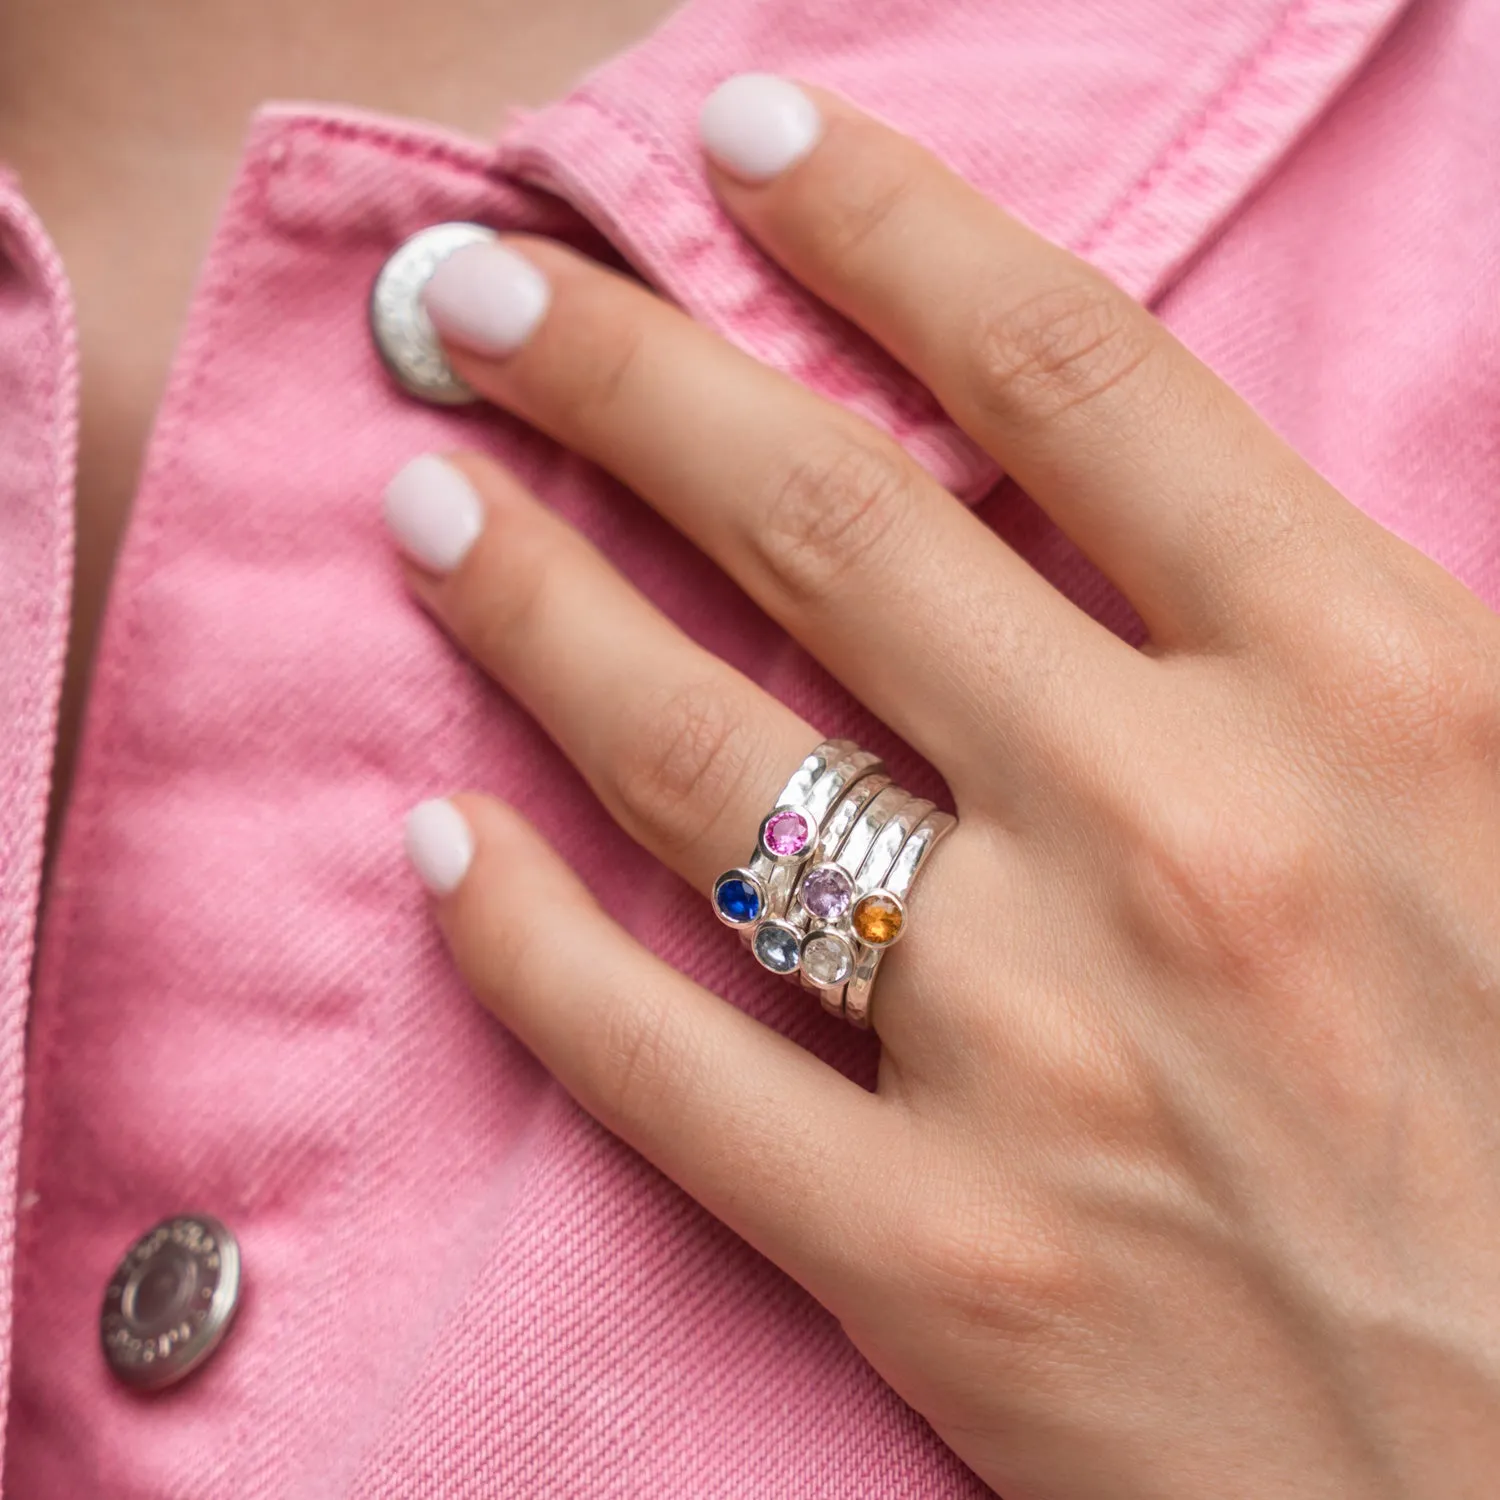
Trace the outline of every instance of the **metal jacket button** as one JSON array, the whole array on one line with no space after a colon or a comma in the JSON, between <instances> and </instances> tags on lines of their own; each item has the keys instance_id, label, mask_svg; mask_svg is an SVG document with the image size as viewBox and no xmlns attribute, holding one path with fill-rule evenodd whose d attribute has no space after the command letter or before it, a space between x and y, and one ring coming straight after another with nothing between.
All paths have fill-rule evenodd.
<instances>
[{"instance_id":1,"label":"metal jacket button","mask_svg":"<svg viewBox=\"0 0 1500 1500\"><path fill-rule=\"evenodd\" d=\"M477 401L476 393L454 374L423 305L422 292L439 264L459 249L498 238L492 230L474 223L448 222L423 229L401 244L388 258L375 281L370 298L369 314L373 341L388 371L405 392L436 405L461 405Z\"/></svg>"},{"instance_id":2,"label":"metal jacket button","mask_svg":"<svg viewBox=\"0 0 1500 1500\"><path fill-rule=\"evenodd\" d=\"M104 1295L100 1324L102 1347L112 1373L127 1386L156 1390L179 1381L201 1365L221 1343L238 1305L242 1281L239 1247L233 1235L217 1218L197 1214L172 1217L153 1227L132 1246L119 1263Z\"/></svg>"}]
</instances>

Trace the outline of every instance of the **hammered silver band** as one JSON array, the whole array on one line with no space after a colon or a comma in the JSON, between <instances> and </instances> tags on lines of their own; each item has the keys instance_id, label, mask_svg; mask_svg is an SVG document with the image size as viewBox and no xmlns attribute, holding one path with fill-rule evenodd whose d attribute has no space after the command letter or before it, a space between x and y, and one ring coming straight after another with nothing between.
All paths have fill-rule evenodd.
<instances>
[{"instance_id":1,"label":"hammered silver band","mask_svg":"<svg viewBox=\"0 0 1500 1500\"><path fill-rule=\"evenodd\" d=\"M905 905L919 872L934 848L958 822L952 815L934 809L916 825L903 844L881 886L869 892L874 897L889 896L899 903L904 916ZM884 952L889 945L866 945L856 960L853 972L845 987L843 1015L851 1024L863 1029L869 1026L871 992Z\"/></svg>"}]
</instances>

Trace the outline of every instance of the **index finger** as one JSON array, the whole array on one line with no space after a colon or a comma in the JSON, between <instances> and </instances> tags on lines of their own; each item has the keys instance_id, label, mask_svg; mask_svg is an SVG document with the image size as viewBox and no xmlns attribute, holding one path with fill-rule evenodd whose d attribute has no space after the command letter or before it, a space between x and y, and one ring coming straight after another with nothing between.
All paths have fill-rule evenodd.
<instances>
[{"instance_id":1,"label":"index finger","mask_svg":"<svg viewBox=\"0 0 1500 1500\"><path fill-rule=\"evenodd\" d=\"M724 84L705 106L701 129L722 201L759 243L806 286L864 328L932 389L954 420L984 446L1127 595L1161 645L1238 636L1281 612L1270 598L1261 553L1310 536L1321 542L1360 514L1311 471L1250 409L1143 308L1086 263L1037 234L971 187L920 146L829 94L764 75L746 75Z\"/></svg>"}]
</instances>

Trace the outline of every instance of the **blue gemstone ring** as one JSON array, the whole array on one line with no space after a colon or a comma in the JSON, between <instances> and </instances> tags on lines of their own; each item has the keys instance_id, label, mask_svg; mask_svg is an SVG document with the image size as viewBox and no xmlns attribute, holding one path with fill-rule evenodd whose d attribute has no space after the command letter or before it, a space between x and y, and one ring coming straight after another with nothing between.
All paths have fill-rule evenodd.
<instances>
[{"instance_id":1,"label":"blue gemstone ring","mask_svg":"<svg viewBox=\"0 0 1500 1500\"><path fill-rule=\"evenodd\" d=\"M712 897L714 908L720 920L732 927L741 928L751 927L758 921L766 907L766 894L761 881L751 870L741 868L728 871L719 877L715 884Z\"/></svg>"}]
</instances>

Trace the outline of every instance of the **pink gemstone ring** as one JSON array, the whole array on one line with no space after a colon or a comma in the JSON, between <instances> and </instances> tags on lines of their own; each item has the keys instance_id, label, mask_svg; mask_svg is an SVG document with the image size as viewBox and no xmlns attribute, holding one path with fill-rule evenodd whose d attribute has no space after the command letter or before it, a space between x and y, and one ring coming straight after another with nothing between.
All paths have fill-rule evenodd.
<instances>
[{"instance_id":1,"label":"pink gemstone ring","mask_svg":"<svg viewBox=\"0 0 1500 1500\"><path fill-rule=\"evenodd\" d=\"M814 841L815 829L811 818L806 812L794 807L779 807L766 817L761 826L759 841L760 847L774 859L793 859L803 857Z\"/></svg>"}]
</instances>

